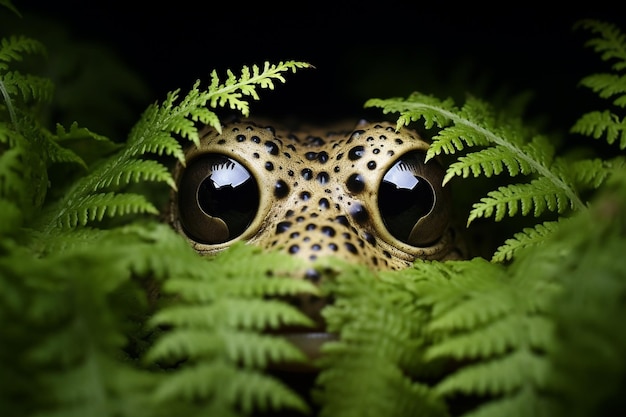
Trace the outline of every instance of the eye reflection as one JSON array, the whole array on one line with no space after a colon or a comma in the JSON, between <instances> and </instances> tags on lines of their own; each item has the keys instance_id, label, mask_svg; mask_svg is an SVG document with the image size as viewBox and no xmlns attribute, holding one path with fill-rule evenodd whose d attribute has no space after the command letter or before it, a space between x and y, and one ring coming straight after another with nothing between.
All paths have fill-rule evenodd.
<instances>
[{"instance_id":1,"label":"eye reflection","mask_svg":"<svg viewBox=\"0 0 626 417\"><path fill-rule=\"evenodd\" d=\"M249 171L240 163L223 155L213 154L207 154L192 161L183 173L179 186L179 205L180 221L189 237L201 243L214 244L224 243L241 235L247 229L257 212L259 204L259 191L256 181Z\"/></svg>"}]
</instances>

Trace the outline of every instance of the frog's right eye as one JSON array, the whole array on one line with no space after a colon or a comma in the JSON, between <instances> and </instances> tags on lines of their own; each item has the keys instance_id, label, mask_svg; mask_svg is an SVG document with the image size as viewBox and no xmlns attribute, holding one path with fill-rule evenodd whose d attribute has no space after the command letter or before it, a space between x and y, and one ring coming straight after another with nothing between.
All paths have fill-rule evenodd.
<instances>
[{"instance_id":1,"label":"frog's right eye","mask_svg":"<svg viewBox=\"0 0 626 417\"><path fill-rule=\"evenodd\" d=\"M178 210L181 223L186 234L196 242L207 244L220 244L233 239L244 233L254 218L259 208L259 189L256 181L250 172L238 161L220 154L205 154L190 161L182 174L178 186Z\"/></svg>"}]
</instances>

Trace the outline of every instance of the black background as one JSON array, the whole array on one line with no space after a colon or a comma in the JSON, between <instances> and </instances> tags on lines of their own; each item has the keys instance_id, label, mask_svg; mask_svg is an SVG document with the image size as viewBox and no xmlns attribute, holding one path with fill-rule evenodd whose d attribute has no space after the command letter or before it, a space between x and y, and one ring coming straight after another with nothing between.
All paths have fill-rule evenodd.
<instances>
[{"instance_id":1,"label":"black background","mask_svg":"<svg viewBox=\"0 0 626 417\"><path fill-rule=\"evenodd\" d=\"M395 2L304 2L270 3L173 1L159 3L88 1L13 1L14 5L22 12L24 25L30 24L29 16L35 15L62 25L72 39L106 45L147 84L149 92L136 107L137 116L150 103L164 98L167 92L180 88L184 93L198 79L208 85L210 70L216 70L223 77L228 68L238 72L242 65L261 64L265 61L301 60L311 63L316 68L287 75L287 83L271 91L261 91L261 101L253 104L251 112L278 118L294 117L316 122L345 117L369 117L372 110L363 110L363 102L372 97L406 96L416 90L442 97L453 96L461 102L466 92L489 98L531 90L536 92L529 111L546 115L554 128L566 129L584 112L591 110L592 94L577 85L581 78L593 72L604 72L610 68L583 43L592 35L587 30L573 30L574 22L590 18L614 23L626 31L625 18L597 2L583 10L525 5L457 5L453 3Z\"/></svg>"}]
</instances>

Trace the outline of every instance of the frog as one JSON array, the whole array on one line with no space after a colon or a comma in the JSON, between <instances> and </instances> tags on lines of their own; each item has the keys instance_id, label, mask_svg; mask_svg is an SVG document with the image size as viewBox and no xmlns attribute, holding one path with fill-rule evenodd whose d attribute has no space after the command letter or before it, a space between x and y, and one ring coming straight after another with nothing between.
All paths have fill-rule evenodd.
<instances>
[{"instance_id":1,"label":"frog","mask_svg":"<svg viewBox=\"0 0 626 417\"><path fill-rule=\"evenodd\" d=\"M321 260L333 257L349 263L361 264L374 270L398 270L409 267L418 259L440 261L466 258L465 251L451 220L451 191L444 183L445 168L439 159L425 156L430 144L415 130L386 121L359 120L336 123L325 126L279 124L263 119L241 118L222 123L221 128L207 127L200 132L199 144L186 148L184 163L178 163L174 170L175 187L170 198L169 222L199 254L208 256L216 254L241 241L270 250L282 251L300 258L306 266L296 278L322 285L324 273L315 267ZM337 337L325 331L321 310L333 300L303 294L290 300L317 324L314 330L284 332L285 336L313 359L318 357L321 345Z\"/></svg>"}]
</instances>

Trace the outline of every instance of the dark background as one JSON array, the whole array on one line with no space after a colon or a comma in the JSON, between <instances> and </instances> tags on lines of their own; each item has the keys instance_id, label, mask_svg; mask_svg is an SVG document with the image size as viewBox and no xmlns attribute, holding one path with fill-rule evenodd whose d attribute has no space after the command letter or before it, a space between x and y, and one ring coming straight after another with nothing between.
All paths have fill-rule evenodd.
<instances>
[{"instance_id":1,"label":"dark background","mask_svg":"<svg viewBox=\"0 0 626 417\"><path fill-rule=\"evenodd\" d=\"M110 53L137 76L135 94L127 99L130 110L124 121L129 127L150 103L163 100L167 92L180 88L185 93L198 78L207 86L213 68L223 77L228 68L238 72L242 65L261 64L265 61L301 60L313 64L316 68L287 75L287 83L261 93L261 101L252 104L252 114L320 121L346 117L375 117L381 113L363 109L364 100L374 97L406 96L416 90L442 97L453 96L460 105L466 92L505 104L507 98L528 90L535 91L528 113L545 115L551 129L566 129L595 102L589 91L576 85L583 76L610 69L583 43L592 36L587 30L573 30L574 23L582 19L591 18L614 23L626 31L625 18L600 3L590 3L585 10L510 5L464 6L441 2L430 5L419 2L290 2L286 3L204 2L181 0L165 3L86 1L12 1L22 13L21 26L42 34L43 41L54 39L44 33L49 23L63 29L66 41L105 46ZM106 96L119 74L113 73L91 88L94 103Z\"/></svg>"}]
</instances>

